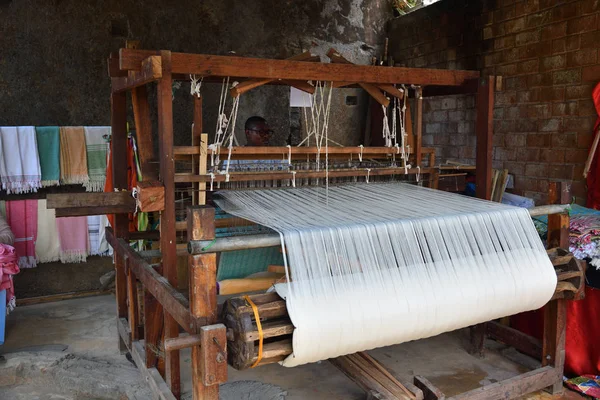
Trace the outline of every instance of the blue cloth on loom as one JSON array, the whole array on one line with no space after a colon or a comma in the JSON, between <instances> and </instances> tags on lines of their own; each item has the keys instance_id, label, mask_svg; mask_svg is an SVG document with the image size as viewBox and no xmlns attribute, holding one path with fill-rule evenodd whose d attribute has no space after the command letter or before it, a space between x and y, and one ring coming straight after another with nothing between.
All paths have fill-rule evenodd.
<instances>
[{"instance_id":1,"label":"blue cloth on loom","mask_svg":"<svg viewBox=\"0 0 600 400\"><path fill-rule=\"evenodd\" d=\"M284 261L280 247L265 248L233 251L231 252L222 252L219 259L219 263L217 271L217 281L228 279L233 279L244 278L252 274L266 271L269 265L283 265ZM273 232L271 229L258 225L228 228L217 228L215 233L217 237L239 236L245 234L258 234L262 233ZM215 211L215 219L226 218L233 217L217 207Z\"/></svg>"}]
</instances>

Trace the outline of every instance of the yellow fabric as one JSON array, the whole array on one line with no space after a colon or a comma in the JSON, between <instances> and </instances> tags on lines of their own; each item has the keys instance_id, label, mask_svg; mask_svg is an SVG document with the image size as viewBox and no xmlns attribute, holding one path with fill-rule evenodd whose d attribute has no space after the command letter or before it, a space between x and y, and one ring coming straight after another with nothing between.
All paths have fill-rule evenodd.
<instances>
[{"instance_id":1,"label":"yellow fabric","mask_svg":"<svg viewBox=\"0 0 600 400\"><path fill-rule=\"evenodd\" d=\"M263 335L262 324L261 324L257 306L255 304L248 295L243 296L247 302L252 307L256 322L259 335L259 343L258 356L256 362L250 367L252 368L256 367L262 359L263 353Z\"/></svg>"}]
</instances>

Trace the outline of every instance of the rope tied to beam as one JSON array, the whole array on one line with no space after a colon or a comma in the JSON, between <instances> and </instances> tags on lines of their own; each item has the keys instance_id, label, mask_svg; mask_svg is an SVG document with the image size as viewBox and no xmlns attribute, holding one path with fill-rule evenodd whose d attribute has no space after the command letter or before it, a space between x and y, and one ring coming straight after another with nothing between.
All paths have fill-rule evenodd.
<instances>
[{"instance_id":1,"label":"rope tied to beam","mask_svg":"<svg viewBox=\"0 0 600 400\"><path fill-rule=\"evenodd\" d=\"M251 307L253 311L256 323L259 336L259 347L258 352L257 359L251 367L251 368L255 368L259 364L262 359L263 355L263 346L264 334L257 306L250 298L248 295L245 295L244 298Z\"/></svg>"}]
</instances>

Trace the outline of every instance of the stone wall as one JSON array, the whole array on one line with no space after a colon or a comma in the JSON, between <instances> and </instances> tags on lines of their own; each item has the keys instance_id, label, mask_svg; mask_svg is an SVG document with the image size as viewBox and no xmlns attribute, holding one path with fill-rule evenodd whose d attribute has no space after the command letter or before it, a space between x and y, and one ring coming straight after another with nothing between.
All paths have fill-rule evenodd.
<instances>
[{"instance_id":1,"label":"stone wall","mask_svg":"<svg viewBox=\"0 0 600 400\"><path fill-rule=\"evenodd\" d=\"M367 63L372 55L378 55L383 39L385 23L392 15L391 1L387 0L317 0L299 1L263 0L244 2L232 0L183 1L169 2L150 0L142 2L130 0L85 1L65 0L1 0L0 5L0 42L3 52L0 64L0 125L106 125L110 123L109 108L110 81L107 75L106 60L109 53L123 46L126 39L140 40L142 48L225 55L232 53L241 56L285 58L310 49L323 56L332 45L354 62ZM267 87L250 92L242 98L238 117L238 134L247 116L261 115L270 121L277 133L274 143L281 144L287 139L290 129L289 88ZM354 115L359 108L347 109L342 100L343 93L338 93L336 119L331 132L335 137L347 136L350 142L357 143L363 135L364 115ZM189 144L192 108L188 81L176 87L174 109L176 144ZM204 87L205 105L205 132L214 131L220 85L211 84ZM239 135L243 144L243 133Z\"/></svg>"},{"instance_id":2,"label":"stone wall","mask_svg":"<svg viewBox=\"0 0 600 400\"><path fill-rule=\"evenodd\" d=\"M494 133L494 168L508 168L515 177L515 192L535 198L538 203L545 203L549 180L573 181L572 190L578 201L583 203L586 192L582 174L596 116L591 97L592 88L600 79L598 52L600 45L600 2L596 0L514 0L479 1L445 0L392 21L389 25L390 52L396 63L410 67L422 67L481 70L484 75L499 75L503 77L503 89L496 93ZM464 97L430 99L424 103L424 145L436 147L442 160L455 159L474 162L474 128L472 111L468 109L472 101ZM458 110L464 104L467 110Z\"/></svg>"}]
</instances>

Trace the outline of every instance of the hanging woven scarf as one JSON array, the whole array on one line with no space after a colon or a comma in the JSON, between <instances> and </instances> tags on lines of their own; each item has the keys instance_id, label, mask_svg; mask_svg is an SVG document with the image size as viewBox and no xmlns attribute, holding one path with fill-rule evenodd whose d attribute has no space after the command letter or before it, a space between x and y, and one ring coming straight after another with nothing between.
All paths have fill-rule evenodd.
<instances>
[{"instance_id":1,"label":"hanging woven scarf","mask_svg":"<svg viewBox=\"0 0 600 400\"><path fill-rule=\"evenodd\" d=\"M86 185L89 181L86 152L84 129L83 127L60 127L60 180L61 184L81 184Z\"/></svg>"},{"instance_id":2,"label":"hanging woven scarf","mask_svg":"<svg viewBox=\"0 0 600 400\"><path fill-rule=\"evenodd\" d=\"M59 185L60 177L60 129L56 126L49 126L47 127L36 127L36 132L41 170L42 187L55 186Z\"/></svg>"},{"instance_id":3,"label":"hanging woven scarf","mask_svg":"<svg viewBox=\"0 0 600 400\"><path fill-rule=\"evenodd\" d=\"M87 164L89 177L89 181L85 186L87 191L100 192L104 190L106 175L107 158L108 148L108 137L110 137L111 127L84 127L87 155Z\"/></svg>"},{"instance_id":4,"label":"hanging woven scarf","mask_svg":"<svg viewBox=\"0 0 600 400\"><path fill-rule=\"evenodd\" d=\"M37 214L38 200L21 200L17 201L9 201L6 203L7 221L15 237L14 246L19 257L19 268L32 268L37 266L35 254L35 242L37 238Z\"/></svg>"}]
</instances>

